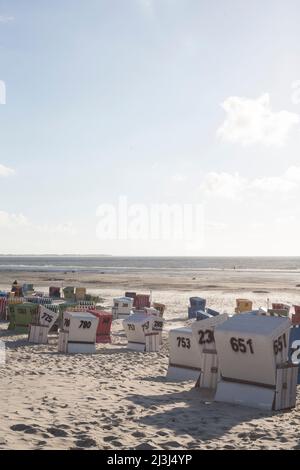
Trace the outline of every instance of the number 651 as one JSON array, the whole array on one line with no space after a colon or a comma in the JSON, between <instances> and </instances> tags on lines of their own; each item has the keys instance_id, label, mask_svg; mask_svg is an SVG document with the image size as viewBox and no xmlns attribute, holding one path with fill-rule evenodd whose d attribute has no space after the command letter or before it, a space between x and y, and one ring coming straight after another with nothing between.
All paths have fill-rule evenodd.
<instances>
[{"instance_id":1,"label":"number 651","mask_svg":"<svg viewBox=\"0 0 300 470\"><path fill-rule=\"evenodd\" d=\"M245 340L244 338L237 338L233 337L230 339L230 343L231 347L235 353L236 352L247 353L249 348L251 354L254 354L252 339Z\"/></svg>"}]
</instances>

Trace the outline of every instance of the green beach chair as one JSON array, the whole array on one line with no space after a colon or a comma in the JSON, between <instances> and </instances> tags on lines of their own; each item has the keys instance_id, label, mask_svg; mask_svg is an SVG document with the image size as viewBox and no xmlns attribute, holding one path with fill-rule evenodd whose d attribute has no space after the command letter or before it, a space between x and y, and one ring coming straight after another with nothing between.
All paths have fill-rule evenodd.
<instances>
[{"instance_id":1,"label":"green beach chair","mask_svg":"<svg viewBox=\"0 0 300 470\"><path fill-rule=\"evenodd\" d=\"M28 302L28 303L9 305L9 317L10 321L8 329L12 329L17 333L27 333L28 331L29 324L33 323L37 323L38 317L38 304L33 304Z\"/></svg>"}]
</instances>

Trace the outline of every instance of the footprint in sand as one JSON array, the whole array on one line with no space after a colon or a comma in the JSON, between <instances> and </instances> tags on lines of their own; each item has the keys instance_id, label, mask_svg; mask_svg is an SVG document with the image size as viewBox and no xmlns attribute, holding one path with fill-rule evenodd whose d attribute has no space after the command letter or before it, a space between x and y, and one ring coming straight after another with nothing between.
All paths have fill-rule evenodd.
<instances>
[{"instance_id":1,"label":"footprint in sand","mask_svg":"<svg viewBox=\"0 0 300 470\"><path fill-rule=\"evenodd\" d=\"M36 434L38 433L38 429L37 429L33 427L28 427L25 431L24 429L24 433L27 434Z\"/></svg>"},{"instance_id":2,"label":"footprint in sand","mask_svg":"<svg viewBox=\"0 0 300 470\"><path fill-rule=\"evenodd\" d=\"M167 441L169 442L165 442L164 445L167 448L178 448L183 447L182 444L181 444L176 441Z\"/></svg>"},{"instance_id":3,"label":"footprint in sand","mask_svg":"<svg viewBox=\"0 0 300 470\"><path fill-rule=\"evenodd\" d=\"M103 440L106 442L110 442L114 440L115 438L115 436L110 435L108 436L103 437Z\"/></svg>"},{"instance_id":4,"label":"footprint in sand","mask_svg":"<svg viewBox=\"0 0 300 470\"><path fill-rule=\"evenodd\" d=\"M76 441L75 442L76 446L79 447L89 448L90 447L95 447L97 444L95 440L91 438L87 437L82 437Z\"/></svg>"},{"instance_id":5,"label":"footprint in sand","mask_svg":"<svg viewBox=\"0 0 300 470\"><path fill-rule=\"evenodd\" d=\"M136 438L141 438L146 437L145 433L140 431L136 431L132 433L132 436Z\"/></svg>"},{"instance_id":6,"label":"footprint in sand","mask_svg":"<svg viewBox=\"0 0 300 470\"><path fill-rule=\"evenodd\" d=\"M111 422L111 426L114 427L119 427L122 421L123 420L114 420Z\"/></svg>"},{"instance_id":7,"label":"footprint in sand","mask_svg":"<svg viewBox=\"0 0 300 470\"><path fill-rule=\"evenodd\" d=\"M133 449L137 450L154 450L155 448L154 446L149 443L145 442L140 444Z\"/></svg>"},{"instance_id":8,"label":"footprint in sand","mask_svg":"<svg viewBox=\"0 0 300 470\"><path fill-rule=\"evenodd\" d=\"M111 441L111 445L113 448L117 448L122 447L123 444L119 441L115 440L113 441Z\"/></svg>"},{"instance_id":9,"label":"footprint in sand","mask_svg":"<svg viewBox=\"0 0 300 470\"><path fill-rule=\"evenodd\" d=\"M45 441L38 441L37 444L37 446L42 446L47 444L47 442Z\"/></svg>"},{"instance_id":10,"label":"footprint in sand","mask_svg":"<svg viewBox=\"0 0 300 470\"><path fill-rule=\"evenodd\" d=\"M249 435L250 434L246 432L242 432L237 435L237 436L242 439L247 439Z\"/></svg>"},{"instance_id":11,"label":"footprint in sand","mask_svg":"<svg viewBox=\"0 0 300 470\"><path fill-rule=\"evenodd\" d=\"M160 431L156 433L160 436L167 436L168 434L168 433L164 431Z\"/></svg>"},{"instance_id":12,"label":"footprint in sand","mask_svg":"<svg viewBox=\"0 0 300 470\"><path fill-rule=\"evenodd\" d=\"M38 432L37 431L34 427L20 423L20 424L13 425L9 428L14 431L22 432L30 434L34 434Z\"/></svg>"},{"instance_id":13,"label":"footprint in sand","mask_svg":"<svg viewBox=\"0 0 300 470\"><path fill-rule=\"evenodd\" d=\"M49 427L51 428L47 428L47 430L52 436L57 437L67 437L68 435L68 433L62 429L57 427Z\"/></svg>"},{"instance_id":14,"label":"footprint in sand","mask_svg":"<svg viewBox=\"0 0 300 470\"><path fill-rule=\"evenodd\" d=\"M64 424L62 424L58 426L60 427L58 428L63 429L70 429L70 425Z\"/></svg>"}]
</instances>

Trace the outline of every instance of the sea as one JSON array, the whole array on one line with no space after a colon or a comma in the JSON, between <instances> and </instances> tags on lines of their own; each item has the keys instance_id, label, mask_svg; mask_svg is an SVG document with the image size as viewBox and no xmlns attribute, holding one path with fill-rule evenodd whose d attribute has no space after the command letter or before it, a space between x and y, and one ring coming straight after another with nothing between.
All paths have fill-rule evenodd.
<instances>
[{"instance_id":1,"label":"sea","mask_svg":"<svg viewBox=\"0 0 300 470\"><path fill-rule=\"evenodd\" d=\"M177 273L191 271L191 272L212 270L267 271L276 271L295 272L300 271L300 257L127 257L105 256L75 256L67 255L55 256L51 255L47 256L0 256L0 271L7 271L66 272L78 272L109 273L140 272L153 271L168 272L172 271Z\"/></svg>"}]
</instances>

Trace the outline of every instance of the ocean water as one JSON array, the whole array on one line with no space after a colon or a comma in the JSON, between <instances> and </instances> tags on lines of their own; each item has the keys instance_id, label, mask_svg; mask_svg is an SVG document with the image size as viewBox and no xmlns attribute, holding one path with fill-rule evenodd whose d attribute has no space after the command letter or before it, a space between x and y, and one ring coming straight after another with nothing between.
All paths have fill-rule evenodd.
<instances>
[{"instance_id":1,"label":"ocean water","mask_svg":"<svg viewBox=\"0 0 300 470\"><path fill-rule=\"evenodd\" d=\"M300 271L300 257L133 257L93 256L0 256L0 271L35 271L42 272L59 271L68 272L72 271L109 273L120 273L126 271L134 272L147 271L168 271L185 272L189 271L194 272L205 270L280 271L293 272Z\"/></svg>"}]
</instances>

